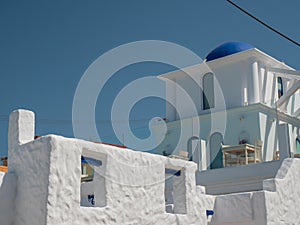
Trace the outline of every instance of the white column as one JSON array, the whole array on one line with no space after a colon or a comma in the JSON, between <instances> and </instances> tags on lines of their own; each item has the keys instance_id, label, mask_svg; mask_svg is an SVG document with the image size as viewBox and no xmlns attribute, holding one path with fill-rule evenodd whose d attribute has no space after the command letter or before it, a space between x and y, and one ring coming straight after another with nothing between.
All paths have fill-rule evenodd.
<instances>
[{"instance_id":1,"label":"white column","mask_svg":"<svg viewBox=\"0 0 300 225\"><path fill-rule=\"evenodd\" d=\"M259 81L258 66L258 62L256 61L255 60L252 64L252 85L253 87L252 91L253 89L252 96L253 96L252 101L251 103L255 103L259 102L260 98Z\"/></svg>"},{"instance_id":2,"label":"white column","mask_svg":"<svg viewBox=\"0 0 300 225\"><path fill-rule=\"evenodd\" d=\"M279 148L280 160L291 157L290 156L290 148L289 133L288 124L284 123L285 124L279 124L278 127L278 134Z\"/></svg>"},{"instance_id":3,"label":"white column","mask_svg":"<svg viewBox=\"0 0 300 225\"><path fill-rule=\"evenodd\" d=\"M191 141L192 143L192 147L193 161L198 165L198 169L202 168L201 154L200 147L200 140L198 139L196 139Z\"/></svg>"},{"instance_id":4,"label":"white column","mask_svg":"<svg viewBox=\"0 0 300 225\"><path fill-rule=\"evenodd\" d=\"M199 148L200 146L199 150L201 155L200 154L201 158L201 163L199 163L199 167L198 169L199 171L206 170L209 165L207 158L207 154L206 141L202 139L199 142Z\"/></svg>"},{"instance_id":5,"label":"white column","mask_svg":"<svg viewBox=\"0 0 300 225\"><path fill-rule=\"evenodd\" d=\"M244 88L244 104L243 102L244 106L246 106L248 105L248 92L247 88Z\"/></svg>"}]
</instances>

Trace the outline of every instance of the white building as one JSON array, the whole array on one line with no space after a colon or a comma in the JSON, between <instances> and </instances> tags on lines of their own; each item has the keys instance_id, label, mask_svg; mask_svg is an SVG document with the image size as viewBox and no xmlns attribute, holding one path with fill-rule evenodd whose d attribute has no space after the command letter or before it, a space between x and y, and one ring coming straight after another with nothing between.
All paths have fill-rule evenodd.
<instances>
[{"instance_id":1,"label":"white building","mask_svg":"<svg viewBox=\"0 0 300 225\"><path fill-rule=\"evenodd\" d=\"M173 154L178 155L180 150L188 151L190 158L198 164L197 183L206 186L208 193L218 194L231 192L235 190L241 191L258 190L262 189L262 180L273 177L278 169L278 162L274 161L280 154L280 159L297 156L300 152L300 142L299 138L300 130L300 72L299 72L248 44L240 42L229 42L219 46L209 53L204 63L159 76L162 79L166 81L166 98L175 103L175 107L167 103L166 116L168 130L165 139L156 150L160 154ZM260 165L250 166L213 171L208 170L224 167L222 145L240 148L246 143L255 147L255 143L262 145L259 157L261 162L271 162ZM188 104L180 87L184 89L193 101L194 105ZM227 183L228 180L235 180L230 187L221 185L220 179ZM157 124L153 129L160 135L161 125ZM244 180L247 176L246 187L242 183L239 179ZM261 173L261 178L257 179L257 173ZM248 181L252 180L251 186Z\"/></svg>"},{"instance_id":2,"label":"white building","mask_svg":"<svg viewBox=\"0 0 300 225\"><path fill-rule=\"evenodd\" d=\"M191 84L191 78L178 71L160 76L163 79L171 79L186 88L196 104L197 110L191 109L178 93L176 85L167 85L167 96L176 102L176 108L180 113L180 118L171 106L167 106L168 132L164 141L156 151L178 155L180 150L188 151L194 162L121 148L53 135L48 135L34 140L34 115L31 111L19 110L12 112L9 123L9 164L8 173L0 173L0 225L52 225L60 224L71 225L75 224L112 225L160 225L200 225L204 224L217 225L233 224L256 225L300 224L300 191L300 181L298 177L300 170L300 159L292 158L298 154L297 138L299 134L299 73L249 45L238 43L227 43L208 54L206 63L185 69L197 82ZM222 158L228 149L245 151L244 155L234 155L230 164L226 157L223 161L231 166L224 167ZM249 155L253 146L261 155ZM159 134L161 124L157 124L153 129ZM207 97L204 101L202 89ZM215 215L208 215L212 209ZM218 91L218 82L222 91ZM224 121L228 122L224 130ZM84 168L88 163L91 168ZM177 138L179 146L175 147ZM92 168L93 173L87 172ZM182 135L178 135L178 129Z\"/></svg>"}]
</instances>

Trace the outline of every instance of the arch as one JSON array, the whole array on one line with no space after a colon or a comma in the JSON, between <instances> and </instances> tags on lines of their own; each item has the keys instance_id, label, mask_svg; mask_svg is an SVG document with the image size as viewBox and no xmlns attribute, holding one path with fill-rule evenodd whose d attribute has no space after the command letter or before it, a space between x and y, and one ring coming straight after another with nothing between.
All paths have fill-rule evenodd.
<instances>
[{"instance_id":1,"label":"arch","mask_svg":"<svg viewBox=\"0 0 300 225\"><path fill-rule=\"evenodd\" d=\"M206 73L203 77L203 110L204 110L216 107L215 106L214 91L214 77L213 73L209 72L210 73Z\"/></svg>"},{"instance_id":2,"label":"arch","mask_svg":"<svg viewBox=\"0 0 300 225\"><path fill-rule=\"evenodd\" d=\"M296 154L300 154L300 135L296 137Z\"/></svg>"},{"instance_id":3,"label":"arch","mask_svg":"<svg viewBox=\"0 0 300 225\"><path fill-rule=\"evenodd\" d=\"M283 94L283 82L282 77L277 77L277 81L278 91L278 98L280 98Z\"/></svg>"},{"instance_id":4,"label":"arch","mask_svg":"<svg viewBox=\"0 0 300 225\"><path fill-rule=\"evenodd\" d=\"M222 150L223 136L221 133L217 132L216 132L212 134L210 138L210 169L223 168L223 157Z\"/></svg>"}]
</instances>

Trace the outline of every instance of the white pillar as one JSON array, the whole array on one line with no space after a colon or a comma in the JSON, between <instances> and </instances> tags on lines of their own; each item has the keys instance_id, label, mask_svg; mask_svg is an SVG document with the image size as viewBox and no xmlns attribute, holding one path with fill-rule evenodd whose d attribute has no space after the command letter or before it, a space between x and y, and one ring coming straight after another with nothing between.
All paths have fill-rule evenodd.
<instances>
[{"instance_id":1,"label":"white pillar","mask_svg":"<svg viewBox=\"0 0 300 225\"><path fill-rule=\"evenodd\" d=\"M206 141L202 139L199 142L199 147L201 148L199 148L201 159L201 163L199 163L199 167L198 169L199 171L206 170L209 165L208 161L207 160L207 154Z\"/></svg>"},{"instance_id":2,"label":"white pillar","mask_svg":"<svg viewBox=\"0 0 300 225\"><path fill-rule=\"evenodd\" d=\"M32 111L24 110L16 110L11 113L9 119L8 140L8 147L9 151L14 149L19 145L32 141L32 140L34 140L35 131L34 133L35 125L35 117L33 112Z\"/></svg>"},{"instance_id":3,"label":"white pillar","mask_svg":"<svg viewBox=\"0 0 300 225\"><path fill-rule=\"evenodd\" d=\"M244 106L247 106L248 104L248 92L247 88L244 88Z\"/></svg>"},{"instance_id":4,"label":"white pillar","mask_svg":"<svg viewBox=\"0 0 300 225\"><path fill-rule=\"evenodd\" d=\"M193 161L198 165L198 169L202 168L201 154L200 147L200 140L198 139L194 139L196 140L192 140L191 143L192 147L192 151ZM190 158L190 155L189 156Z\"/></svg>"},{"instance_id":5,"label":"white pillar","mask_svg":"<svg viewBox=\"0 0 300 225\"><path fill-rule=\"evenodd\" d=\"M278 134L279 148L280 160L291 157L290 156L290 148L289 133L288 124L284 123L285 124L279 124L278 127Z\"/></svg>"},{"instance_id":6,"label":"white pillar","mask_svg":"<svg viewBox=\"0 0 300 225\"><path fill-rule=\"evenodd\" d=\"M251 90L253 90L252 95L252 102L250 103L255 103L259 102L260 98L259 82L258 71L259 73L258 68L258 62L256 61L255 60L252 64L252 85L253 89Z\"/></svg>"}]
</instances>

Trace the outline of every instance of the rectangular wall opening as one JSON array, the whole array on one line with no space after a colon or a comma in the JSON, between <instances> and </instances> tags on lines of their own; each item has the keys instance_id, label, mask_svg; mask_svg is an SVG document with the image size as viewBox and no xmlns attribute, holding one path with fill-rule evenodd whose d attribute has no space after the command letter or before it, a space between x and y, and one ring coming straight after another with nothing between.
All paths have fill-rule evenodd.
<instances>
[{"instance_id":1,"label":"rectangular wall opening","mask_svg":"<svg viewBox=\"0 0 300 225\"><path fill-rule=\"evenodd\" d=\"M98 153L85 150L81 158L81 179L80 194L81 196L80 205L84 207L106 207L106 184L105 180L106 166L107 157L103 154Z\"/></svg>"},{"instance_id":2,"label":"rectangular wall opening","mask_svg":"<svg viewBox=\"0 0 300 225\"><path fill-rule=\"evenodd\" d=\"M185 176L185 170L181 168L182 169L177 169L165 167L165 209L167 213L178 214L186 214L186 195Z\"/></svg>"}]
</instances>

